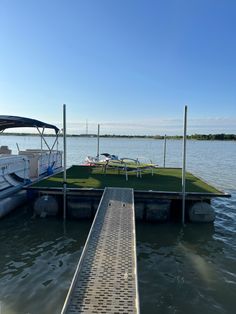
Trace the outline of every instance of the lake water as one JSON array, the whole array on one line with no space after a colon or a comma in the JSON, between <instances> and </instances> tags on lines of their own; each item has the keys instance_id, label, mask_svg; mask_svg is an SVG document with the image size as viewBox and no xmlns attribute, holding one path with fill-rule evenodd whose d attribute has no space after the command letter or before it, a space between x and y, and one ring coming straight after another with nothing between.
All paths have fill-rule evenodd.
<instances>
[{"instance_id":1,"label":"lake water","mask_svg":"<svg viewBox=\"0 0 236 314\"><path fill-rule=\"evenodd\" d=\"M137 243L139 287L141 313L227 313L235 313L236 297L236 142L206 141L187 141L187 169L219 188L232 194L231 199L220 198L213 200L216 216L215 224L189 224L183 227L179 224L151 224L137 223ZM31 206L25 206L0 221L0 314L49 314L60 313L64 300L91 223L87 221L69 221L65 224L57 218L46 219L34 218ZM108 152L123 157L150 159L162 166L163 162L163 141L147 139L100 139L100 152ZM82 163L87 155L96 155L96 138L68 138L67 142L68 152L68 165ZM40 139L33 137L2 136L0 138L0 145L6 144L16 152L16 141L21 149L40 147ZM166 166L174 166L181 167L182 141L169 140L167 144Z\"/></svg>"}]
</instances>

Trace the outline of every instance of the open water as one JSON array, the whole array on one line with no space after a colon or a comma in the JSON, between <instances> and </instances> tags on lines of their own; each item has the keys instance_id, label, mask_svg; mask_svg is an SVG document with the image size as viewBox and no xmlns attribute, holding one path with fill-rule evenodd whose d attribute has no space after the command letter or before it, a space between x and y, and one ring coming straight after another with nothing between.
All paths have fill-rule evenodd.
<instances>
[{"instance_id":1,"label":"open water","mask_svg":"<svg viewBox=\"0 0 236 314\"><path fill-rule=\"evenodd\" d=\"M187 169L219 188L232 194L231 198L220 198L213 200L216 216L215 224L189 224L183 227L179 224L151 224L137 223L137 244L140 306L142 314L167 313L189 313L214 314L235 313L236 303L236 142L206 141L188 141L187 146ZM90 227L91 222L68 221L65 225L61 220L55 218L45 219L35 218L31 206L26 206L16 211L0 221L0 314L53 314L60 313L66 294ZM163 166L163 141L147 139L100 139L100 152L107 152L130 158L144 157ZM96 155L96 138L68 138L67 144L68 150L68 165L82 163L87 155ZM34 137L29 137L0 136L0 145L9 145L16 153L16 141L21 149L40 147L40 142ZM181 141L167 141L166 166L174 166L181 167L181 159L182 145Z\"/></svg>"}]
</instances>

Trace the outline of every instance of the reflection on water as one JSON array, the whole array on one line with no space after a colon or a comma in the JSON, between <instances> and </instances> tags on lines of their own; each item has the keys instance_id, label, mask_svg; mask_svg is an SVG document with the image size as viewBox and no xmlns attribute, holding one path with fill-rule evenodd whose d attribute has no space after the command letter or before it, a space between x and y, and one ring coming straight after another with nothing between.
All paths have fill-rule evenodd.
<instances>
[{"instance_id":1,"label":"reflection on water","mask_svg":"<svg viewBox=\"0 0 236 314\"><path fill-rule=\"evenodd\" d=\"M233 213L231 204L236 202L233 194L233 199L219 199L214 202L216 213L216 221L214 225L204 224L189 224L183 228L179 225L168 224L168 225L137 224L138 256L139 284L141 313L200 313L235 313L236 279L236 265L235 261L236 253L236 247L235 206Z\"/></svg>"},{"instance_id":2,"label":"reflection on water","mask_svg":"<svg viewBox=\"0 0 236 314\"><path fill-rule=\"evenodd\" d=\"M0 221L0 285L1 314L52 313L60 313L66 294L84 243L90 226L90 222L75 222L71 221L66 223L66 229L62 221L55 219L33 219L31 213L25 210L23 213L15 214L8 217Z\"/></svg>"},{"instance_id":3,"label":"reflection on water","mask_svg":"<svg viewBox=\"0 0 236 314\"><path fill-rule=\"evenodd\" d=\"M141 313L200 313L235 313L236 277L236 265L235 261L236 245L235 210L236 190L233 194L233 199L218 199L213 202L216 212L216 224L189 224L183 228L180 224L137 224L137 245L139 285ZM0 295L2 314L14 314L39 313L52 314L60 313L64 300L91 223L87 222L69 221L64 226L62 221L54 218L50 219L33 218L31 209L24 208L0 221L0 255Z\"/></svg>"}]
</instances>

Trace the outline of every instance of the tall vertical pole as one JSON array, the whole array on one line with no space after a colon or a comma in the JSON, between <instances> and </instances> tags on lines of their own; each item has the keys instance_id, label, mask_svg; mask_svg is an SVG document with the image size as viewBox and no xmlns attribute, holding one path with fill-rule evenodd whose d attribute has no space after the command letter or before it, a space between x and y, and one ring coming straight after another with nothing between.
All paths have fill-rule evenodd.
<instances>
[{"instance_id":1,"label":"tall vertical pole","mask_svg":"<svg viewBox=\"0 0 236 314\"><path fill-rule=\"evenodd\" d=\"M43 140L41 135L41 153L42 155L43 145Z\"/></svg>"},{"instance_id":2,"label":"tall vertical pole","mask_svg":"<svg viewBox=\"0 0 236 314\"><path fill-rule=\"evenodd\" d=\"M100 140L100 124L98 124L97 140L97 158L99 158L99 154L100 146L99 148Z\"/></svg>"},{"instance_id":3,"label":"tall vertical pole","mask_svg":"<svg viewBox=\"0 0 236 314\"><path fill-rule=\"evenodd\" d=\"M164 140L164 159L163 166L165 169L166 157L166 135L165 133Z\"/></svg>"},{"instance_id":4,"label":"tall vertical pole","mask_svg":"<svg viewBox=\"0 0 236 314\"><path fill-rule=\"evenodd\" d=\"M66 192L67 186L66 179L67 181L66 170L66 153L67 155L66 146L66 106L67 105L63 104L63 147L64 157L64 166L63 183L63 218L65 221L66 217Z\"/></svg>"},{"instance_id":5,"label":"tall vertical pole","mask_svg":"<svg viewBox=\"0 0 236 314\"><path fill-rule=\"evenodd\" d=\"M43 126L42 133L40 134L41 140L41 153L42 155L43 145L43 137L44 129L45 129Z\"/></svg>"},{"instance_id":6,"label":"tall vertical pole","mask_svg":"<svg viewBox=\"0 0 236 314\"><path fill-rule=\"evenodd\" d=\"M187 128L187 107L185 104L184 111L184 122L183 139L183 153L182 170L182 222L184 225L185 221L185 203L186 185L186 146Z\"/></svg>"}]
</instances>

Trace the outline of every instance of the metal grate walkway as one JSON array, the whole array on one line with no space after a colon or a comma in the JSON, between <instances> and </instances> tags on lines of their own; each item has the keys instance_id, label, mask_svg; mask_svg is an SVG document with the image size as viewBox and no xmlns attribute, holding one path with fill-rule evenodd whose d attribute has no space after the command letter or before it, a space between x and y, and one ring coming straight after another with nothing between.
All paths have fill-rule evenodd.
<instances>
[{"instance_id":1,"label":"metal grate walkway","mask_svg":"<svg viewBox=\"0 0 236 314\"><path fill-rule=\"evenodd\" d=\"M64 305L61 314L70 313L87 313L91 314L96 313L102 314L113 313L139 313L139 307L137 275L135 226L133 189L119 188L106 188L101 199L98 209L75 273Z\"/></svg>"}]
</instances>

